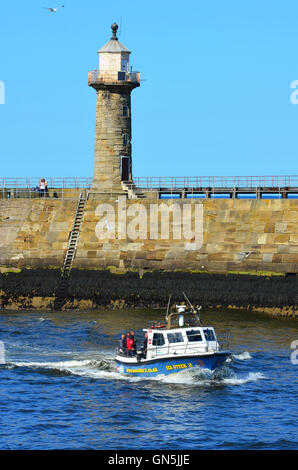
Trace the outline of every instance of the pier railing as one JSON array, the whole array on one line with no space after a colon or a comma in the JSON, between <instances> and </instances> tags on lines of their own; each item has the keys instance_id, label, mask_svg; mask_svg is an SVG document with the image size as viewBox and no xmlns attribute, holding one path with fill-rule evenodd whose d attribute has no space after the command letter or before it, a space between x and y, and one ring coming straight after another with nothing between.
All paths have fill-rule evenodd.
<instances>
[{"instance_id":1,"label":"pier railing","mask_svg":"<svg viewBox=\"0 0 298 470\"><path fill-rule=\"evenodd\" d=\"M133 182L137 187L149 189L157 189L161 188L170 189L195 188L203 188L208 187L213 188L232 188L230 187L249 188L262 187L266 188L291 187L298 187L298 175L287 175L283 176L190 176L144 177L134 177ZM64 188L90 188L92 181L92 177L44 177L0 177L0 188L6 187L23 188L30 188L38 186L41 178L46 178L49 187Z\"/></svg>"},{"instance_id":2,"label":"pier railing","mask_svg":"<svg viewBox=\"0 0 298 470\"><path fill-rule=\"evenodd\" d=\"M160 198L174 197L183 198L202 197L206 198L219 197L233 198L250 197L259 199L263 197L298 198L298 175L290 175L278 176L195 176L161 177L135 177L132 182L125 182L126 189L148 197ZM38 189L41 177L0 177L0 198L33 198L42 196ZM93 177L44 177L48 184L48 193L44 196L49 197L69 198L70 197L77 198L80 190L90 190L93 181Z\"/></svg>"},{"instance_id":3,"label":"pier railing","mask_svg":"<svg viewBox=\"0 0 298 470\"><path fill-rule=\"evenodd\" d=\"M154 190L160 188L173 189L190 188L252 188L261 187L265 188L292 187L298 187L298 175L291 175L279 176L273 175L275 176L179 176L157 177L134 177L134 184L138 187Z\"/></svg>"},{"instance_id":4,"label":"pier railing","mask_svg":"<svg viewBox=\"0 0 298 470\"><path fill-rule=\"evenodd\" d=\"M43 176L39 177L0 177L0 189L4 188L27 189L32 189L38 187L40 182L43 178L47 181L48 187L55 188L85 188L87 189L91 187L92 181L92 177L50 177Z\"/></svg>"},{"instance_id":5,"label":"pier railing","mask_svg":"<svg viewBox=\"0 0 298 470\"><path fill-rule=\"evenodd\" d=\"M31 199L41 197L47 198L48 197L58 198L62 199L71 198L77 199L81 191L87 191L90 189L92 182L92 178L88 177L44 177L47 183L47 191L39 191L39 184L42 178L40 177L19 177L11 178L13 177L2 178L0 176L0 199L19 198L27 198Z\"/></svg>"},{"instance_id":6,"label":"pier railing","mask_svg":"<svg viewBox=\"0 0 298 470\"><path fill-rule=\"evenodd\" d=\"M200 197L207 198L217 197L228 198L255 198L257 199L275 197L279 198L298 197L298 175L289 175L279 176L275 175L273 176L204 176L152 177L135 177L133 183L129 182L125 183L128 189L136 189L141 193L158 193L158 198L167 198L171 197L186 198Z\"/></svg>"}]
</instances>

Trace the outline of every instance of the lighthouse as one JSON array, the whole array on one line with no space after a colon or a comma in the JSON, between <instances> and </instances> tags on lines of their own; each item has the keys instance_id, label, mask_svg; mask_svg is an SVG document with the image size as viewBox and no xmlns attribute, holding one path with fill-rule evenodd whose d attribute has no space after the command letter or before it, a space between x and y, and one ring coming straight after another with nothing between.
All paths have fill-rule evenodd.
<instances>
[{"instance_id":1,"label":"lighthouse","mask_svg":"<svg viewBox=\"0 0 298 470\"><path fill-rule=\"evenodd\" d=\"M118 26L115 22L111 27L112 31L112 38L98 51L99 59L99 65L98 70L90 71L88 75L88 85L94 88L97 93L95 138L94 163L94 173L91 193L96 197L111 195L116 195L124 191L125 183L132 182L131 110L131 93L133 89L140 86L140 74L130 70L129 59L131 53L118 39L117 34Z\"/></svg>"}]
</instances>

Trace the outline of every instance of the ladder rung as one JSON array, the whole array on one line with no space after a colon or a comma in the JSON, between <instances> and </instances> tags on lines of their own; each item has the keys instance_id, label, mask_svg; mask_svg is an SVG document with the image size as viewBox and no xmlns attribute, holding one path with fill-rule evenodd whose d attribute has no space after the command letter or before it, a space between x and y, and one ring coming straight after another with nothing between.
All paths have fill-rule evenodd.
<instances>
[{"instance_id":1,"label":"ladder rung","mask_svg":"<svg viewBox=\"0 0 298 470\"><path fill-rule=\"evenodd\" d=\"M62 278L69 275L74 258L76 253L76 249L80 232L80 227L83 219L84 213L86 206L87 198L80 195L77 206L73 224L70 234L68 244L67 250L65 255L62 273ZM63 300L61 297L61 303Z\"/></svg>"}]
</instances>

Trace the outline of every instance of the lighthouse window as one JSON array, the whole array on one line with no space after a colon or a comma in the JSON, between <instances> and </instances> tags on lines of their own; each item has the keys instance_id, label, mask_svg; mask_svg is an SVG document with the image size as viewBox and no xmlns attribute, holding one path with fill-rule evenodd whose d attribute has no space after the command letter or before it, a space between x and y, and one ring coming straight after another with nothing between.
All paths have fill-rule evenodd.
<instances>
[{"instance_id":1,"label":"lighthouse window","mask_svg":"<svg viewBox=\"0 0 298 470\"><path fill-rule=\"evenodd\" d=\"M123 144L125 147L128 143L128 135L127 134L123 134Z\"/></svg>"},{"instance_id":2,"label":"lighthouse window","mask_svg":"<svg viewBox=\"0 0 298 470\"><path fill-rule=\"evenodd\" d=\"M190 330L186 331L187 336L190 343L191 342L202 341L202 337L199 330Z\"/></svg>"},{"instance_id":3,"label":"lighthouse window","mask_svg":"<svg viewBox=\"0 0 298 470\"><path fill-rule=\"evenodd\" d=\"M120 71L118 73L118 81L125 81L126 77L126 72Z\"/></svg>"},{"instance_id":4,"label":"lighthouse window","mask_svg":"<svg viewBox=\"0 0 298 470\"><path fill-rule=\"evenodd\" d=\"M153 341L152 342L153 346L161 346L165 344L165 342L164 337L162 333L154 333L153 337Z\"/></svg>"},{"instance_id":5,"label":"lighthouse window","mask_svg":"<svg viewBox=\"0 0 298 470\"><path fill-rule=\"evenodd\" d=\"M173 333L168 333L167 335L169 343L177 343L185 341L183 339L183 338L182 334L180 332L177 332Z\"/></svg>"},{"instance_id":6,"label":"lighthouse window","mask_svg":"<svg viewBox=\"0 0 298 470\"><path fill-rule=\"evenodd\" d=\"M128 106L124 105L123 108L123 115L124 117L128 117Z\"/></svg>"}]
</instances>

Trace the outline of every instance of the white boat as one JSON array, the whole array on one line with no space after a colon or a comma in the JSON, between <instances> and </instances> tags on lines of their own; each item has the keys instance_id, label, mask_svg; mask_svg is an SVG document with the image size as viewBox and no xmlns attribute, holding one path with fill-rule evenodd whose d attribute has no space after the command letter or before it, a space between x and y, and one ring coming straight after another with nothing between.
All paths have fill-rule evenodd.
<instances>
[{"instance_id":1,"label":"white boat","mask_svg":"<svg viewBox=\"0 0 298 470\"><path fill-rule=\"evenodd\" d=\"M201 307L193 307L184 292L182 292L186 301L175 306L170 309L171 295L169 299L165 321L166 322L162 323L155 322L143 330L147 338L147 346L141 350L133 351L123 348L118 351L116 357L117 371L120 373L136 376L150 377L160 375L166 375L179 372L183 370L195 368L204 368L212 370L223 365L230 354L219 342L212 326L204 326L200 320L198 312Z\"/></svg>"}]
</instances>

